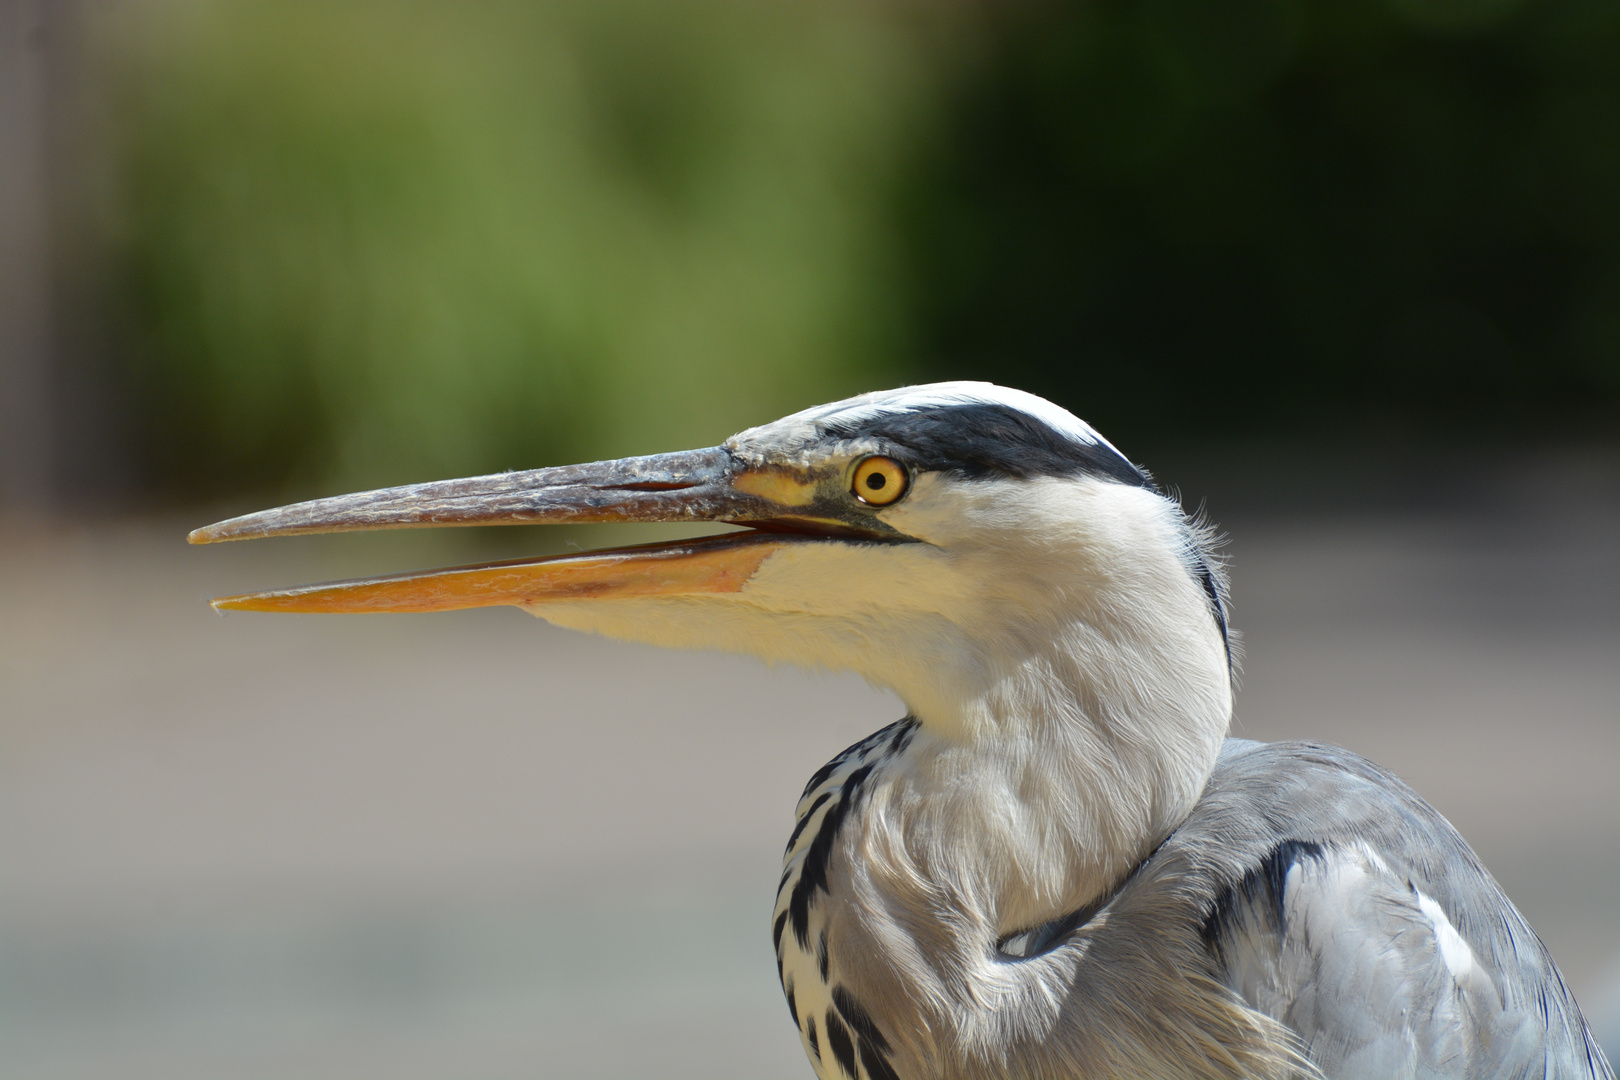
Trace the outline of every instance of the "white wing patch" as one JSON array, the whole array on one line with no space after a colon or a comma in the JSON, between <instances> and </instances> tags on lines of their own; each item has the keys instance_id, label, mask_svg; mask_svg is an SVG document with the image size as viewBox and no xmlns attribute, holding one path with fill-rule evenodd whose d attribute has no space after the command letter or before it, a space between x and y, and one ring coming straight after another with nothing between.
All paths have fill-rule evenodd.
<instances>
[{"instance_id":1,"label":"white wing patch","mask_svg":"<svg viewBox=\"0 0 1620 1080\"><path fill-rule=\"evenodd\" d=\"M1436 901L1420 891L1414 890L1419 909L1432 925L1440 955L1454 978L1461 984L1471 976L1476 967L1472 950L1459 934Z\"/></svg>"},{"instance_id":2,"label":"white wing patch","mask_svg":"<svg viewBox=\"0 0 1620 1080\"><path fill-rule=\"evenodd\" d=\"M1492 1056L1528 1020L1506 1008L1490 976L1437 900L1421 891L1365 843L1355 843L1298 859L1283 876L1282 927L1264 907L1273 897L1255 897L1233 922L1230 940L1222 944L1227 984L1252 1006L1298 1031L1312 1060L1335 1080L1386 1080L1390 1077L1470 1076L1479 1055Z\"/></svg>"}]
</instances>

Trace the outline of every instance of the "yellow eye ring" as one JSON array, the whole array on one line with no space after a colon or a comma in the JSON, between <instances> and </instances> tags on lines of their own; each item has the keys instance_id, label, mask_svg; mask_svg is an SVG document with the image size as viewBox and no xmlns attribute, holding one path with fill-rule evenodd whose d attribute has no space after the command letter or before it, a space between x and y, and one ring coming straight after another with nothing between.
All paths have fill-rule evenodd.
<instances>
[{"instance_id":1,"label":"yellow eye ring","mask_svg":"<svg viewBox=\"0 0 1620 1080\"><path fill-rule=\"evenodd\" d=\"M891 458L876 455L863 458L855 467L850 490L861 502L876 506L887 506L896 502L905 495L909 487L910 477L905 467Z\"/></svg>"}]
</instances>

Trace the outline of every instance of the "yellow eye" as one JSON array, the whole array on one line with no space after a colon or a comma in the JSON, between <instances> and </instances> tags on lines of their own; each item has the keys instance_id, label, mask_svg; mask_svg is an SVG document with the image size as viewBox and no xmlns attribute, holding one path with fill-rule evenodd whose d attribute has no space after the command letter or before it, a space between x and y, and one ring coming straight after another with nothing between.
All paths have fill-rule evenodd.
<instances>
[{"instance_id":1,"label":"yellow eye","mask_svg":"<svg viewBox=\"0 0 1620 1080\"><path fill-rule=\"evenodd\" d=\"M877 506L886 506L896 502L905 494L909 486L909 476L904 466L891 458L880 456L870 456L860 461L855 468L851 491L862 502Z\"/></svg>"}]
</instances>

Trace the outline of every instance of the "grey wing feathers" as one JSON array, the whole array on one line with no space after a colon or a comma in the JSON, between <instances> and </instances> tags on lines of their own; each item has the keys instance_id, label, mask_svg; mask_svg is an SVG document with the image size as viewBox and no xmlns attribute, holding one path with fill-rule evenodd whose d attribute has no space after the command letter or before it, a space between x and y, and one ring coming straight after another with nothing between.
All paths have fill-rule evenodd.
<instances>
[{"instance_id":1,"label":"grey wing feathers","mask_svg":"<svg viewBox=\"0 0 1620 1080\"><path fill-rule=\"evenodd\" d=\"M1399 781L1364 759L1336 748L1298 743L1260 744L1231 740L1198 809L1166 846L1195 844L1227 865L1207 868L1228 885L1216 889L1204 932L1222 981L1251 1007L1289 1026L1323 1075L1340 1080L1386 1080L1393 1077L1613 1077L1544 947L1450 824Z\"/></svg>"}]
</instances>

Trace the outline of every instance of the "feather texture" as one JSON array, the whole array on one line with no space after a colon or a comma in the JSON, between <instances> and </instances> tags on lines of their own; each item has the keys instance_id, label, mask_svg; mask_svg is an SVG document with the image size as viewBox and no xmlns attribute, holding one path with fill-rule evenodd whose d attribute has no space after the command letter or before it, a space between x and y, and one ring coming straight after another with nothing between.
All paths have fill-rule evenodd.
<instances>
[{"instance_id":1,"label":"feather texture","mask_svg":"<svg viewBox=\"0 0 1620 1080\"><path fill-rule=\"evenodd\" d=\"M1003 939L969 894L940 882L921 890L896 890L870 856L883 843L882 790L905 776L917 725L905 720L848 749L813 779L805 794L777 903L777 954L807 1049L823 1080L882 1078L1302 1077L1365 1080L1398 1078L1613 1077L1544 947L1449 824L1395 777L1348 751L1312 744L1227 741L1202 799L1183 824L1099 903L1049 937L1037 929ZM857 1043L853 1069L812 1051L809 1022L828 1018L870 1034Z\"/></svg>"}]
</instances>

